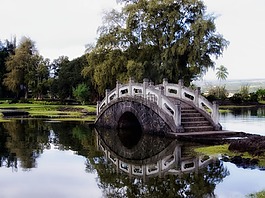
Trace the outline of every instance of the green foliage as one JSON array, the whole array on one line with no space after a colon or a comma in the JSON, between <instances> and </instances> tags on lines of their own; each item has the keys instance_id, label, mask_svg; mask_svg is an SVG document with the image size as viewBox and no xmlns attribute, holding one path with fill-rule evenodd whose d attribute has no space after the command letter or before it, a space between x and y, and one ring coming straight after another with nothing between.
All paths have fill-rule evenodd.
<instances>
[{"instance_id":1,"label":"green foliage","mask_svg":"<svg viewBox=\"0 0 265 198\"><path fill-rule=\"evenodd\" d=\"M257 102L258 100L257 94L253 93L248 94L250 95L245 95L240 93L236 93L229 99L233 102L237 104L240 104L246 102Z\"/></svg>"},{"instance_id":2,"label":"green foliage","mask_svg":"<svg viewBox=\"0 0 265 198\"><path fill-rule=\"evenodd\" d=\"M111 88L115 87L116 83L116 80L119 80L120 82L124 82L128 80L126 65L127 65L127 59L124 55L122 51L118 49L114 50L104 50L103 47L92 52L88 55L88 60L89 66L85 67L82 71L83 76L88 77L92 77L94 81L94 85L100 94L104 94L106 88Z\"/></svg>"},{"instance_id":3,"label":"green foliage","mask_svg":"<svg viewBox=\"0 0 265 198\"><path fill-rule=\"evenodd\" d=\"M239 92L234 94L234 95L229 99L233 102L237 104L240 104L246 102L257 102L258 100L258 94L256 93L249 93L249 85L244 85L243 87L242 85Z\"/></svg>"},{"instance_id":4,"label":"green foliage","mask_svg":"<svg viewBox=\"0 0 265 198\"><path fill-rule=\"evenodd\" d=\"M249 85L245 85L241 86L239 93L241 94L244 99L248 99L249 97Z\"/></svg>"},{"instance_id":5,"label":"green foliage","mask_svg":"<svg viewBox=\"0 0 265 198\"><path fill-rule=\"evenodd\" d=\"M85 101L87 101L89 97L89 88L85 83L81 83L83 84L79 84L76 88L73 88L73 93L74 97L84 105L85 103Z\"/></svg>"},{"instance_id":6,"label":"green foliage","mask_svg":"<svg viewBox=\"0 0 265 198\"><path fill-rule=\"evenodd\" d=\"M10 41L6 40L5 43L2 43L0 40L0 83L2 86L3 80L7 71L6 70L6 62L9 56L13 54L15 54L14 53L16 46L16 39ZM0 96L2 97L10 94L6 88L7 87L1 86L0 87Z\"/></svg>"},{"instance_id":7,"label":"green foliage","mask_svg":"<svg viewBox=\"0 0 265 198\"><path fill-rule=\"evenodd\" d=\"M229 73L228 74L227 68L222 65L221 66L217 68L216 77L217 75L218 80L226 80L227 77Z\"/></svg>"},{"instance_id":8,"label":"green foliage","mask_svg":"<svg viewBox=\"0 0 265 198\"><path fill-rule=\"evenodd\" d=\"M225 145L219 145L203 147L199 147L193 150L198 153L202 153L206 155L216 155L216 156L221 154L226 155L233 156L234 154L234 153L228 150L229 145L227 144L223 144Z\"/></svg>"},{"instance_id":9,"label":"green foliage","mask_svg":"<svg viewBox=\"0 0 265 198\"><path fill-rule=\"evenodd\" d=\"M257 90L256 93L259 101L264 100L265 100L265 89L261 89L261 88Z\"/></svg>"},{"instance_id":10,"label":"green foliage","mask_svg":"<svg viewBox=\"0 0 265 198\"><path fill-rule=\"evenodd\" d=\"M134 79L134 80L138 82L142 80L143 78L144 68L142 64L140 63L138 63L132 60L129 60L127 64L127 67L128 75Z\"/></svg>"},{"instance_id":11,"label":"green foliage","mask_svg":"<svg viewBox=\"0 0 265 198\"><path fill-rule=\"evenodd\" d=\"M255 193L252 193L246 196L249 198L265 198L265 190Z\"/></svg>"},{"instance_id":12,"label":"green foliage","mask_svg":"<svg viewBox=\"0 0 265 198\"><path fill-rule=\"evenodd\" d=\"M29 78L28 83L28 89L32 91L32 95L33 97L38 99L42 99L43 97L47 92L48 88L48 84L47 84L49 76L49 60L47 59L43 60L45 59L43 57L39 55L36 55L33 57L32 58L34 61L33 69L28 73Z\"/></svg>"},{"instance_id":13,"label":"green foliage","mask_svg":"<svg viewBox=\"0 0 265 198\"><path fill-rule=\"evenodd\" d=\"M71 98L73 95L72 91L73 91L72 87L77 87L77 85L83 83L85 80L88 85L92 82L87 78L82 77L81 72L86 65L88 64L85 55L82 56L71 61L69 61L68 57L63 56L53 61L52 65L51 65L53 73L53 77L54 78L50 79L50 85L51 95L54 97L58 97L59 99L63 101L67 98Z\"/></svg>"},{"instance_id":14,"label":"green foliage","mask_svg":"<svg viewBox=\"0 0 265 198\"><path fill-rule=\"evenodd\" d=\"M131 0L120 0L119 2L124 3L121 13L114 10L105 14L104 25L99 28L100 36L94 49L90 49L88 57L89 65L83 71L83 76L92 76L95 82L94 86L98 88L100 93L103 94L106 88L112 88L116 85L116 80L123 81L131 77L138 79L142 77L151 79L154 83L161 82L165 76L171 82L176 82L180 79L184 79L186 85L194 79L206 73L207 70L214 67L214 63L211 59L212 56L219 57L228 43L221 35L215 32L214 17L207 14L205 6L202 1L190 1L184 0L176 1L160 0L162 1L152 0L135 1Z\"/></svg>"},{"instance_id":15,"label":"green foliage","mask_svg":"<svg viewBox=\"0 0 265 198\"><path fill-rule=\"evenodd\" d=\"M18 97L23 97L27 98L29 89L33 92L34 96L39 97L45 92L45 82L48 78L49 73L48 70L48 60L44 60L44 58L38 54L38 52L35 47L35 43L29 38L23 37L19 45L15 50L15 53L10 55L8 59L5 63L6 63L6 68L7 72L4 79L3 84L10 90L16 93Z\"/></svg>"},{"instance_id":16,"label":"green foliage","mask_svg":"<svg viewBox=\"0 0 265 198\"><path fill-rule=\"evenodd\" d=\"M217 99L221 99L222 100L226 99L228 95L228 91L227 91L225 86L213 86L215 87L211 87L208 91L208 95L207 98L208 98L212 101Z\"/></svg>"}]
</instances>

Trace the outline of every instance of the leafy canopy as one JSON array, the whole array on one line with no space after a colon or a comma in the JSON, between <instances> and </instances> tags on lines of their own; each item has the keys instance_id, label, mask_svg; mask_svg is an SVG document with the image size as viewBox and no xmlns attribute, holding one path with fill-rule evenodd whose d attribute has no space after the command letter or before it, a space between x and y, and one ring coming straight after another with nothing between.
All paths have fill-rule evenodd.
<instances>
[{"instance_id":1,"label":"leafy canopy","mask_svg":"<svg viewBox=\"0 0 265 198\"><path fill-rule=\"evenodd\" d=\"M217 79L221 81L222 80L226 80L227 77L229 73L228 72L226 67L222 65L217 68L216 77L219 78Z\"/></svg>"},{"instance_id":2,"label":"leafy canopy","mask_svg":"<svg viewBox=\"0 0 265 198\"><path fill-rule=\"evenodd\" d=\"M6 68L7 72L5 77L3 83L8 89L18 94L16 96L23 96L27 97L27 94L29 89L39 97L44 91L43 82L48 79L49 72L48 67L49 61L40 56L35 46L35 43L29 38L23 37L19 45L15 50L15 53L10 55L6 63Z\"/></svg>"},{"instance_id":3,"label":"leafy canopy","mask_svg":"<svg viewBox=\"0 0 265 198\"><path fill-rule=\"evenodd\" d=\"M83 75L91 75L95 80L95 84L103 94L105 88L110 88L115 86L116 79L122 81L132 77L138 80L142 78L148 78L155 82L161 82L163 78L167 78L172 82L176 82L181 78L188 84L193 80L205 74L209 68L214 68L214 62L211 58L213 57L218 58L229 43L217 31L214 23L215 17L206 13L206 8L202 1L198 0L119 0L123 7L120 11L113 10L105 14L104 23L98 30L100 35L97 41L95 48L91 50L88 56L89 68L85 69Z\"/></svg>"},{"instance_id":4,"label":"leafy canopy","mask_svg":"<svg viewBox=\"0 0 265 198\"><path fill-rule=\"evenodd\" d=\"M89 87L84 83L80 83L82 84L77 84L79 85L75 88L73 88L73 93L74 97L84 105L86 103L84 102L88 100L89 92Z\"/></svg>"}]
</instances>

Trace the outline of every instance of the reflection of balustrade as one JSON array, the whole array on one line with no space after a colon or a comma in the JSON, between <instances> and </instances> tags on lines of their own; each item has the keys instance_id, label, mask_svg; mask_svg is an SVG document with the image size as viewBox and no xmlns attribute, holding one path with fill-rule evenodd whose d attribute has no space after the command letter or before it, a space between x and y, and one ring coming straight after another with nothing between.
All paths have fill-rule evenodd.
<instances>
[{"instance_id":1,"label":"reflection of balustrade","mask_svg":"<svg viewBox=\"0 0 265 198\"><path fill-rule=\"evenodd\" d=\"M143 83L135 83L131 78L128 84L123 85L118 82L117 81L116 88L111 91L106 90L106 96L101 102L97 104L97 115L110 103L114 101L119 98L126 97L138 97L142 98L147 101L155 104L170 116L173 118L176 126L177 127L181 125L181 116L180 103L173 104L173 103L168 97L180 99L193 104L195 106L211 116L212 119L215 124L218 124L219 118L218 105L215 103L211 103L205 98L201 94L200 88L193 90L183 86L183 81L180 80L178 84L169 84L165 78L163 84L155 86L150 83L147 79L144 79Z\"/></svg>"},{"instance_id":2,"label":"reflection of balustrade","mask_svg":"<svg viewBox=\"0 0 265 198\"><path fill-rule=\"evenodd\" d=\"M144 164L138 164L127 162L122 159L116 156L112 152L107 150L101 143L101 141L98 141L98 148L104 152L106 158L120 170L132 176L138 177L155 176L159 175L162 176L167 174L178 175L184 173L193 172L208 165L213 162L214 158L207 156L202 156L189 159L181 157L181 147L176 146L172 154L163 156L155 162L152 162Z\"/></svg>"},{"instance_id":3,"label":"reflection of balustrade","mask_svg":"<svg viewBox=\"0 0 265 198\"><path fill-rule=\"evenodd\" d=\"M199 157L187 160L180 160L180 164L178 164L174 155L164 157L162 160L157 161L157 163L155 163L140 165L130 164L125 162L120 159L116 158L112 158L114 157L108 153L108 158L114 165L118 166L120 170L129 174L133 176L153 176L167 174L179 174L188 172L192 172L204 167L213 162L213 157L207 157L206 159L204 155L203 157ZM201 162L202 158L205 158L203 161L202 160Z\"/></svg>"}]
</instances>

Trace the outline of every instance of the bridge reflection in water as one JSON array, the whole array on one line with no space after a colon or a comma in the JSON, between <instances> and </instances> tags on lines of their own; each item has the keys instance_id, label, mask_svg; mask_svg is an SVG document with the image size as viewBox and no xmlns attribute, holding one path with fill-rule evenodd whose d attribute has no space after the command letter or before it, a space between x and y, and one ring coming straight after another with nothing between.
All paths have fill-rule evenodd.
<instances>
[{"instance_id":1,"label":"bridge reflection in water","mask_svg":"<svg viewBox=\"0 0 265 198\"><path fill-rule=\"evenodd\" d=\"M97 144L98 150L103 151L104 154L107 161L114 165L116 173L126 173L132 178L140 178L144 181L151 177L158 177L162 178L168 175L176 175L180 176L186 173L197 172L202 168L206 167L210 164L215 163L219 160L215 157L205 156L189 156L183 153L187 153L180 143L176 140L164 137L153 136L132 130L117 130L105 129L101 130L97 129Z\"/></svg>"}]
</instances>

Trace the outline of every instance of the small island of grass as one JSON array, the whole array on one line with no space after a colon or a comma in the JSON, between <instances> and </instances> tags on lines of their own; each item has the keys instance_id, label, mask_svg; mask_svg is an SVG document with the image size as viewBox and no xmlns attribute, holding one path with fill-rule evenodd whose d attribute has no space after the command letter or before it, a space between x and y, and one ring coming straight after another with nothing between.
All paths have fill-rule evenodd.
<instances>
[{"instance_id":1,"label":"small island of grass","mask_svg":"<svg viewBox=\"0 0 265 198\"><path fill-rule=\"evenodd\" d=\"M27 116L22 116L18 116L20 119L23 117L24 119L29 118L37 118L50 119L64 121L93 121L95 120L96 112L96 106L94 105L59 105L55 104L33 103L17 103L11 104L2 102L0 105L0 112L10 111L27 112ZM11 119L16 119L18 117L17 116L8 117L6 117L2 115L0 121L1 122L11 121L9 120Z\"/></svg>"}]
</instances>

